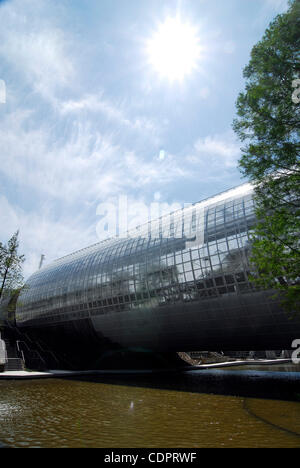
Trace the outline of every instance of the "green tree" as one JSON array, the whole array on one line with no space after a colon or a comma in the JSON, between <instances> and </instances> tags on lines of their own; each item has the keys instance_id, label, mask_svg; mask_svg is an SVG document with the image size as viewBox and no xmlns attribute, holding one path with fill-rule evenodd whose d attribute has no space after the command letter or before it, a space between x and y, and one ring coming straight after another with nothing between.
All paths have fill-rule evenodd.
<instances>
[{"instance_id":1,"label":"green tree","mask_svg":"<svg viewBox=\"0 0 300 468\"><path fill-rule=\"evenodd\" d=\"M274 289L281 293L283 304L289 311L298 312L300 302L300 255L299 244L300 222L300 163L299 159L300 149L300 105L294 97L295 91L293 87L300 77L300 0L292 0L286 13L279 15L272 21L260 42L253 47L249 64L244 68L245 91L239 94L236 105L237 116L233 123L233 128L244 144L239 165L242 172L255 186L256 211L258 222L253 234L251 255L250 259L253 266L253 281L261 287Z\"/></svg>"},{"instance_id":2,"label":"green tree","mask_svg":"<svg viewBox=\"0 0 300 468\"><path fill-rule=\"evenodd\" d=\"M19 231L17 231L6 244L0 243L0 300L6 290L11 290L20 288L22 284L23 280L22 269L22 265L25 260L24 255L18 255L19 242L18 238L19 234Z\"/></svg>"}]
</instances>

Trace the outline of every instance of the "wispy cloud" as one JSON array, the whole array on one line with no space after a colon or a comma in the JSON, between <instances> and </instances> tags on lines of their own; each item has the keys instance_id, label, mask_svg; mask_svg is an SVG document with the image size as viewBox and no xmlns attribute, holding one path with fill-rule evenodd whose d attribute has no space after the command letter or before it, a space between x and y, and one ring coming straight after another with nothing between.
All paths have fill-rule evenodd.
<instances>
[{"instance_id":1,"label":"wispy cloud","mask_svg":"<svg viewBox=\"0 0 300 468\"><path fill-rule=\"evenodd\" d=\"M66 202L76 203L79 198L89 200L106 194L112 182L116 187L118 166L121 160L120 155L121 150L110 141L109 137L93 131L80 123L73 125L67 138L57 138L50 128L50 131L46 125L28 129L33 112L24 110L11 113L2 123L0 130L0 137L4 156L0 169L4 176L20 186L26 186L38 193L43 193L54 198L62 199ZM115 165L111 167L106 166L113 161Z\"/></svg>"},{"instance_id":2,"label":"wispy cloud","mask_svg":"<svg viewBox=\"0 0 300 468\"><path fill-rule=\"evenodd\" d=\"M58 139L55 128L49 128L47 124L32 126L33 111L23 109L8 114L2 122L0 129L0 139L4 156L0 169L5 178L22 187L27 187L40 196L44 195L74 206L79 202L91 203L109 196L113 193L140 187L153 183L172 182L186 173L171 155L167 155L162 161L154 156L150 159L137 155L135 151L119 145L115 142L116 137L96 130L89 122L84 123L80 120L73 120L70 130Z\"/></svg>"},{"instance_id":3,"label":"wispy cloud","mask_svg":"<svg viewBox=\"0 0 300 468\"><path fill-rule=\"evenodd\" d=\"M210 165L212 171L216 165L220 169L226 169L235 168L240 155L240 144L236 139L234 134L231 130L222 134L210 135L203 138L199 138L195 143L193 153L189 156L187 158L189 162L200 165Z\"/></svg>"},{"instance_id":4,"label":"wispy cloud","mask_svg":"<svg viewBox=\"0 0 300 468\"><path fill-rule=\"evenodd\" d=\"M85 247L98 241L96 234L95 226L85 224L80 213L61 217L55 216L45 207L43 211L26 211L18 206L11 203L4 195L0 195L0 214L1 238L9 239L16 230L20 230L20 253L25 253L26 259L24 266L24 274L25 278L38 269L41 253L46 255L45 261L48 263L66 254L79 249Z\"/></svg>"},{"instance_id":5,"label":"wispy cloud","mask_svg":"<svg viewBox=\"0 0 300 468\"><path fill-rule=\"evenodd\" d=\"M143 61L137 50L143 42L144 31L138 29L145 16L144 8L137 8L136 18L123 18L127 11L112 13L110 2L106 2L107 14L111 14L113 25L107 26L100 14L93 24L92 11L102 12L103 2L92 2L91 10L77 2L45 0L11 0L0 4L0 60L3 67L0 78L6 83L6 102L0 110L0 134L1 150L0 179L0 240L6 240L16 229L20 229L23 250L27 258L25 269L26 276L38 267L40 255L45 254L48 261L97 241L96 225L98 220L96 207L125 193L134 209L142 204L147 205L155 192L160 193L160 203L185 200L186 193L193 182L195 196L199 198L199 180L210 180L218 176L221 186L226 174L232 175L239 155L239 146L231 132L221 133L230 125L225 118L197 139L198 129L205 127L206 111L211 112L216 87L220 78L214 74L212 64L226 52L234 59L237 38L231 35L222 41L215 31L223 29L214 24L211 31L203 25L200 36L208 50L198 73L181 91L177 87L167 88L154 77L154 73L133 62L139 58ZM207 190L213 193L220 189L211 183ZM130 27L134 21L136 27L136 34L133 39ZM150 83L146 93L143 83ZM69 13L74 14L75 22L71 21ZM106 44L113 44L109 52ZM199 24L203 23L199 12ZM125 23L129 30L123 31Z\"/></svg>"},{"instance_id":6,"label":"wispy cloud","mask_svg":"<svg viewBox=\"0 0 300 468\"><path fill-rule=\"evenodd\" d=\"M110 121L117 125L142 134L146 137L148 136L152 138L155 144L159 144L162 125L158 126L153 119L143 116L130 116L130 111L122 102L115 103L105 98L104 92L96 94L90 94L82 96L78 99L72 99L65 101L59 103L58 109L62 115L72 114L75 115L80 115L83 111L87 111L89 113L100 114Z\"/></svg>"},{"instance_id":7,"label":"wispy cloud","mask_svg":"<svg viewBox=\"0 0 300 468\"><path fill-rule=\"evenodd\" d=\"M66 34L49 19L49 4L45 0L38 1L16 0L12 2L4 3L0 10L1 29L0 34L0 55L9 65L13 73L19 73L22 77L23 83L27 83L35 93L50 101L54 100L58 90L69 85L74 81L74 67L70 52L71 47L70 40Z\"/></svg>"}]
</instances>

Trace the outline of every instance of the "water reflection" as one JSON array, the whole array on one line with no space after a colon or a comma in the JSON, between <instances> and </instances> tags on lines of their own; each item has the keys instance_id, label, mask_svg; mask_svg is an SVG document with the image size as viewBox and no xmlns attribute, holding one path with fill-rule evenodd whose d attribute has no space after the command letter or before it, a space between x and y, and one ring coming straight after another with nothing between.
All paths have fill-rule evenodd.
<instances>
[{"instance_id":1,"label":"water reflection","mask_svg":"<svg viewBox=\"0 0 300 468\"><path fill-rule=\"evenodd\" d=\"M270 400L238 396L201 393L199 376L191 374L156 379L152 376L95 378L82 380L58 379L35 381L12 381L0 382L0 439L4 444L14 447L104 447L111 448L142 447L151 448L168 447L172 448L181 447L197 448L206 447L300 447L300 404L295 401Z\"/></svg>"},{"instance_id":2,"label":"water reflection","mask_svg":"<svg viewBox=\"0 0 300 468\"><path fill-rule=\"evenodd\" d=\"M261 366L261 368L250 368L247 366L239 368L233 367L221 369L210 369L192 370L180 372L158 372L154 374L144 373L112 374L84 375L70 377L71 380L75 380L116 385L132 386L181 391L192 393L203 393L238 396L243 397L300 401L300 377L294 370L300 367L291 365L289 366L275 366L279 369L275 371L273 366ZM282 371L288 367L293 371ZM242 372L237 371L242 368Z\"/></svg>"},{"instance_id":3,"label":"water reflection","mask_svg":"<svg viewBox=\"0 0 300 468\"><path fill-rule=\"evenodd\" d=\"M234 366L230 367L230 370L238 370L236 371L243 370L252 370L272 372L280 372L299 373L300 371L300 365L298 364L289 363L287 364L276 364L268 365L264 364L264 365L255 364L251 365L252 364L247 364L247 366Z\"/></svg>"}]
</instances>

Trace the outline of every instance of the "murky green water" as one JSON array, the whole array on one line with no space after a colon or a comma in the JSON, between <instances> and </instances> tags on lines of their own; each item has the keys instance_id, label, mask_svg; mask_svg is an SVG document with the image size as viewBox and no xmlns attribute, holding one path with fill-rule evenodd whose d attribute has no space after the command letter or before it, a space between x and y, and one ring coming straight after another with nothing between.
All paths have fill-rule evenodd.
<instances>
[{"instance_id":1,"label":"murky green water","mask_svg":"<svg viewBox=\"0 0 300 468\"><path fill-rule=\"evenodd\" d=\"M300 447L300 403L292 401L284 401L249 397L201 393L201 388L197 390L198 383L193 384L193 376L189 376L185 384L176 385L176 376L171 377L167 385L160 385L158 377L148 376L140 380L129 376L115 379L99 378L81 380L57 379L25 381L0 381L0 442L11 447L54 447L157 448L246 447Z\"/></svg>"}]
</instances>

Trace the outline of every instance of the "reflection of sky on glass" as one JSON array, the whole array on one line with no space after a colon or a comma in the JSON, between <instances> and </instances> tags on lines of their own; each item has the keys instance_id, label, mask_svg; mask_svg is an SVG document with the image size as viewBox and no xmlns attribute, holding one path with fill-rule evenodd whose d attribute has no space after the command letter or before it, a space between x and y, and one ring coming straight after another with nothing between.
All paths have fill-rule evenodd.
<instances>
[{"instance_id":1,"label":"reflection of sky on glass","mask_svg":"<svg viewBox=\"0 0 300 468\"><path fill-rule=\"evenodd\" d=\"M2 150L0 169L0 241L6 241L16 229L20 229L22 253L26 254L25 277L38 268L41 254L45 255L45 263L98 241L96 227L99 220L96 207L102 203L114 203L117 197L126 196L136 203L152 204L158 192L162 203L183 205L207 198L244 182L236 168L241 146L230 127L235 114L235 101L244 84L242 69L248 63L251 49L261 38L266 28L275 15L286 8L286 0L237 0L202 2L187 0L179 2L154 0L150 2L95 0L88 1L12 0L0 3L0 78L5 84L5 102L0 101L0 142ZM149 60L148 41L158 39L161 33L166 43L160 49L158 40L155 47L159 70ZM168 47L175 42L177 47L168 54ZM176 37L176 18L180 18Z\"/></svg>"}]
</instances>

